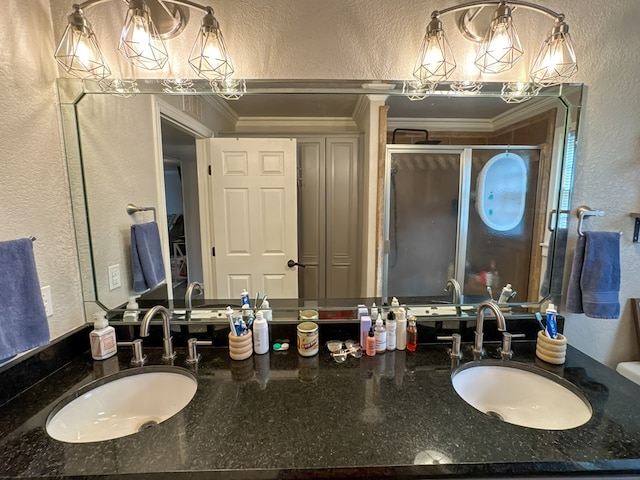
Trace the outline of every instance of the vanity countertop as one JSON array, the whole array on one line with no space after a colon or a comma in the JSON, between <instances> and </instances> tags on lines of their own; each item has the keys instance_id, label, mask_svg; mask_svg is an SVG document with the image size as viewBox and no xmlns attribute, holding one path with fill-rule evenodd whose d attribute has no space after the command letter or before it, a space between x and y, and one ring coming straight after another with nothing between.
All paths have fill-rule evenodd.
<instances>
[{"instance_id":1,"label":"vanity countertop","mask_svg":"<svg viewBox=\"0 0 640 480\"><path fill-rule=\"evenodd\" d=\"M45 432L45 420L59 399L108 370L128 368L129 348L107 362L92 362L88 353L73 361L0 408L0 478L163 478L186 479L386 478L469 477L637 474L640 470L640 387L569 346L566 364L554 367L534 358L535 343L514 342L515 362L533 363L578 385L593 405L593 418L581 427L564 431L542 431L507 424L478 412L458 397L451 384L451 363L444 345L420 345L417 352L395 351L336 364L325 349L312 359L299 356L296 351L274 352L239 362L229 360L226 349L202 347L203 360L198 369L199 385L194 399L183 411L158 426L124 438L89 444L68 444L51 439ZM160 364L160 350L149 349L152 364ZM495 356L497 344L488 344L489 356ZM184 352L180 350L176 365L184 365ZM464 345L465 360L470 359L470 345Z\"/></svg>"}]
</instances>

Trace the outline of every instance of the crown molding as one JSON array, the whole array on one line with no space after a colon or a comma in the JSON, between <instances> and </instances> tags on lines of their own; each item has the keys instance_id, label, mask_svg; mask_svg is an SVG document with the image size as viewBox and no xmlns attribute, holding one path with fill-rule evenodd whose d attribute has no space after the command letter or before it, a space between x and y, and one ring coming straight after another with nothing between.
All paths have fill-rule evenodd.
<instances>
[{"instance_id":1,"label":"crown molding","mask_svg":"<svg viewBox=\"0 0 640 480\"><path fill-rule=\"evenodd\" d=\"M280 131L297 132L314 130L319 131L358 131L357 125L353 118L349 117L239 117L236 123L236 132L259 131Z\"/></svg>"},{"instance_id":2,"label":"crown molding","mask_svg":"<svg viewBox=\"0 0 640 480\"><path fill-rule=\"evenodd\" d=\"M526 102L514 108L491 119L493 126L493 130L497 131L515 124L519 122L527 120L534 116L538 115L558 106L559 100L555 97L546 97L543 99L536 97L538 101L530 103L531 102Z\"/></svg>"},{"instance_id":3,"label":"crown molding","mask_svg":"<svg viewBox=\"0 0 640 480\"><path fill-rule=\"evenodd\" d=\"M199 97L210 105L214 110L231 123L235 125L238 121L239 117L233 109L224 101L216 95L203 95Z\"/></svg>"},{"instance_id":4,"label":"crown molding","mask_svg":"<svg viewBox=\"0 0 640 480\"><path fill-rule=\"evenodd\" d=\"M388 129L425 129L430 132L441 131L488 132L492 132L494 128L492 120L488 119L469 119L447 118L440 118L436 119L430 118L425 119L413 118L388 118Z\"/></svg>"}]
</instances>

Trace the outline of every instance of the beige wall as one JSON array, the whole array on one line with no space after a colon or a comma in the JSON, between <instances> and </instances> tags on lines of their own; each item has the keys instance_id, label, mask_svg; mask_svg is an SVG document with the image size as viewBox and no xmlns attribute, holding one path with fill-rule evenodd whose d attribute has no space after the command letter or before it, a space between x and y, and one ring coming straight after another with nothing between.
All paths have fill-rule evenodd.
<instances>
[{"instance_id":1,"label":"beige wall","mask_svg":"<svg viewBox=\"0 0 640 480\"><path fill-rule=\"evenodd\" d=\"M54 315L49 318L51 338L56 338L84 323L79 273L64 154L62 148L54 82L58 75L52 55L53 36L48 0L31 0L27 9L22 1L3 2L4 13L0 18L0 43L4 46L0 51L0 146L0 210L2 217L0 240L6 240L34 235L37 239L34 245L37 268L41 286L50 285L54 310Z\"/></svg>"},{"instance_id":2,"label":"beige wall","mask_svg":"<svg viewBox=\"0 0 640 480\"><path fill-rule=\"evenodd\" d=\"M586 204L606 211L606 217L590 220L592 228L622 231L622 315L620 320L593 320L580 315L568 315L566 333L573 345L609 365L639 356L628 298L640 295L640 246L631 242L632 222L627 214L640 210L640 192L638 185L640 131L640 39L636 29L640 19L640 3L635 0L539 0L540 4L566 13L580 61L580 71L575 80L586 84L585 106L579 144L574 205ZM0 196L5 222L0 233L1 240L32 234L38 237L36 252L42 283L51 284L56 315L50 319L54 338L82 322L80 294L63 155L61 151L53 82L56 75L51 55L72 1L51 0L55 36L52 30L47 0L30 0L28 10L18 0L9 0L0 22L0 38L6 47L0 53L3 116L0 122L3 174L0 178ZM215 1L216 12L236 64L238 76L248 78L398 79L408 77L431 10L450 6L455 0L425 2L420 0L328 0L320 3L314 0L232 1ZM549 29L547 20L534 15L519 28L525 44L539 45L535 31ZM95 7L95 25L121 2ZM505 76L522 75L531 59L525 58L518 69ZM190 26L185 31L189 39L173 42L170 48L192 43ZM450 35L454 49L466 46L453 31ZM119 9L113 20L120 22L123 15ZM39 33L27 36L25 29Z\"/></svg>"}]
</instances>

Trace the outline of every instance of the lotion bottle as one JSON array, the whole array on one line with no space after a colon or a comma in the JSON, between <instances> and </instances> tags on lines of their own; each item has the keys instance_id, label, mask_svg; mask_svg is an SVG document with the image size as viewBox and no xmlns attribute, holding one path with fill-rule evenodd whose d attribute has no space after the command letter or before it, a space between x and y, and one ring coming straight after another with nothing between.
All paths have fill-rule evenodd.
<instances>
[{"instance_id":1,"label":"lotion bottle","mask_svg":"<svg viewBox=\"0 0 640 480\"><path fill-rule=\"evenodd\" d=\"M393 310L388 313L386 325L387 335L387 351L393 351L396 349L397 333L397 326L396 315Z\"/></svg>"},{"instance_id":2,"label":"lotion bottle","mask_svg":"<svg viewBox=\"0 0 640 480\"><path fill-rule=\"evenodd\" d=\"M407 334L407 323L405 309L401 306L398 310L397 318L396 339L396 348L399 350L406 350Z\"/></svg>"},{"instance_id":3,"label":"lotion bottle","mask_svg":"<svg viewBox=\"0 0 640 480\"><path fill-rule=\"evenodd\" d=\"M261 310L256 313L255 321L253 323L253 334L254 352L261 355L267 353L269 350L269 337L268 324Z\"/></svg>"},{"instance_id":4,"label":"lotion bottle","mask_svg":"<svg viewBox=\"0 0 640 480\"><path fill-rule=\"evenodd\" d=\"M378 317L376 321L375 328L376 353L385 353L387 346L387 332L380 313L378 313Z\"/></svg>"},{"instance_id":5,"label":"lotion bottle","mask_svg":"<svg viewBox=\"0 0 640 480\"><path fill-rule=\"evenodd\" d=\"M117 353L117 346L115 333L115 329L111 326L109 326L104 312L99 312L94 315L94 330L90 332L90 343L92 356L94 360L103 360L109 358Z\"/></svg>"}]
</instances>

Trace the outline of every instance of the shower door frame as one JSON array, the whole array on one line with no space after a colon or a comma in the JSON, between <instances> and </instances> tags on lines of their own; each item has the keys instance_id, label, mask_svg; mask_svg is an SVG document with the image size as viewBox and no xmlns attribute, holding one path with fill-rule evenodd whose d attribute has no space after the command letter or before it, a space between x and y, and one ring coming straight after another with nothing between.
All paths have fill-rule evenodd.
<instances>
[{"instance_id":1,"label":"shower door frame","mask_svg":"<svg viewBox=\"0 0 640 480\"><path fill-rule=\"evenodd\" d=\"M459 155L460 161L460 170L458 186L458 212L456 228L456 250L454 264L454 277L460 285L463 297L467 250L470 207L472 163L472 155L474 150L514 151L519 150L540 150L540 146L522 145L428 145L392 144L386 146L385 157L384 186L384 250L382 280L382 301L389 303L388 281L390 244L390 219L391 177L392 155L405 153L414 154L445 154Z\"/></svg>"}]
</instances>

